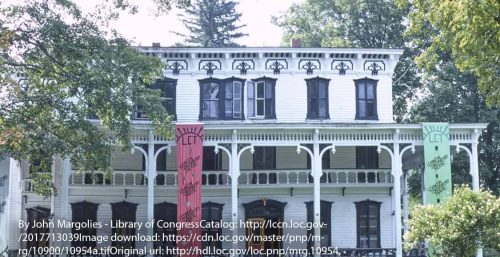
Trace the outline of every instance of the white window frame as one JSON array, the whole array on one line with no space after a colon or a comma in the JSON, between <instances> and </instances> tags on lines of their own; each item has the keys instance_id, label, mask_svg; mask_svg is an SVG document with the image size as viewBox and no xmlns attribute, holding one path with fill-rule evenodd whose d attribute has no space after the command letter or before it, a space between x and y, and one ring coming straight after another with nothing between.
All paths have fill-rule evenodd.
<instances>
[{"instance_id":1,"label":"white window frame","mask_svg":"<svg viewBox=\"0 0 500 257\"><path fill-rule=\"evenodd\" d=\"M254 102L255 100L254 106L254 110L255 118L259 118L264 119L265 117L266 108L265 103L266 97L265 92L266 94L266 85L265 81L260 81L255 83L255 88L254 97L255 95ZM261 100L263 103L263 113L262 115L258 115L258 111L257 113L258 107L258 101ZM258 97L258 93L257 95L259 85L261 85L263 88L263 96L260 98Z\"/></svg>"}]
</instances>

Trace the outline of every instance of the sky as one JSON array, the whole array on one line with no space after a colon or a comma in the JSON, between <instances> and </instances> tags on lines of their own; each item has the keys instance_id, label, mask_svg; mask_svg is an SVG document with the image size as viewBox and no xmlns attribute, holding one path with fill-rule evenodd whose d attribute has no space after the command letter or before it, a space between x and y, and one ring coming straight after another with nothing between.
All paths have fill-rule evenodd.
<instances>
[{"instance_id":1,"label":"sky","mask_svg":"<svg viewBox=\"0 0 500 257\"><path fill-rule=\"evenodd\" d=\"M139 13L135 14L122 13L119 19L111 23L111 27L115 29L128 39L132 39L136 45L149 46L154 42L158 42L163 46L170 46L178 42L183 42L182 38L172 33L172 30L182 33L187 32L178 16L179 10L174 9L167 14L159 17L154 16L155 8L154 3L150 0L142 0L139 5ZM300 3L305 0L235 0L239 3L236 10L242 13L241 24L248 25L240 30L250 35L236 41L237 43L248 46L280 46L281 42L282 30L271 23L271 19L272 15L278 15L284 12L294 3ZM75 2L85 10L91 10L98 1L94 0L75 0Z\"/></svg>"}]
</instances>

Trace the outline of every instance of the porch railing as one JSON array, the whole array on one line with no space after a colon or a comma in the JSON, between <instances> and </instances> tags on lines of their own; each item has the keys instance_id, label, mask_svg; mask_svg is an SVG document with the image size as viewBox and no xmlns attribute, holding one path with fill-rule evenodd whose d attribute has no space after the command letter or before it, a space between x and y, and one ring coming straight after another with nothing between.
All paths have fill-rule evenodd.
<instances>
[{"instance_id":1,"label":"porch railing","mask_svg":"<svg viewBox=\"0 0 500 257\"><path fill-rule=\"evenodd\" d=\"M242 170L238 181L240 186L261 185L275 185L292 186L313 184L313 180L310 174L310 170L304 169L285 169L281 170ZM324 185L364 185L383 184L387 185L393 182L390 169L374 169L370 170L352 169L328 169L323 171L323 175L319 181ZM69 185L96 186L108 185L113 186L142 186L147 184L147 179L144 175L144 171L124 171L117 170L107 173L97 171L93 172L86 172L76 171L69 177ZM202 176L202 184L207 187L225 187L229 186L231 180L228 171L203 171ZM167 186L177 186L177 171L157 171L158 175L155 179L155 183L158 187ZM23 192L32 192L31 179L23 179L21 184Z\"/></svg>"},{"instance_id":2,"label":"porch railing","mask_svg":"<svg viewBox=\"0 0 500 257\"><path fill-rule=\"evenodd\" d=\"M21 188L22 192L33 192L32 179L22 179L21 184Z\"/></svg>"}]
</instances>

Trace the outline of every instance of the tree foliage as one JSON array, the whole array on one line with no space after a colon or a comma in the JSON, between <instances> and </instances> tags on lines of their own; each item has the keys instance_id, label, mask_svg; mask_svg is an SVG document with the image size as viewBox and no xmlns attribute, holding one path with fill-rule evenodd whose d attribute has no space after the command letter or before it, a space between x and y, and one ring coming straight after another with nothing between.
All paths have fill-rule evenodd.
<instances>
[{"instance_id":1,"label":"tree foliage","mask_svg":"<svg viewBox=\"0 0 500 257\"><path fill-rule=\"evenodd\" d=\"M454 195L445 203L441 205L432 205L416 207L409 221L409 230L404 236L406 249L410 249L421 242L427 240L431 243L435 256L448 257L453 257L474 256L479 246L500 250L500 199L485 191L475 192L466 187L459 187L454 189Z\"/></svg>"},{"instance_id":2,"label":"tree foliage","mask_svg":"<svg viewBox=\"0 0 500 257\"><path fill-rule=\"evenodd\" d=\"M115 33L106 33L98 27L110 17L97 14L83 14L74 3L68 0L28 0L23 4L2 7L0 21L0 151L20 160L36 161L43 171L51 166L52 156L70 156L73 164L87 170L108 168L110 145L129 146L130 134L132 130L130 118L136 104L140 104L150 116L153 124L160 132L166 135L170 132L171 117L167 115L161 101L159 92L148 88L163 73L161 60L145 56L130 46L129 42ZM88 117L94 117L101 120L93 123Z\"/></svg>"},{"instance_id":3,"label":"tree foliage","mask_svg":"<svg viewBox=\"0 0 500 257\"><path fill-rule=\"evenodd\" d=\"M394 113L397 121L401 121L408 110L408 101L415 98L417 90L422 86L417 73L418 72L414 58L419 51L406 47L403 35L406 28L403 24L408 10L398 8L393 1L379 0L336 0L332 1L322 0L309 0L301 4L295 4L284 14L278 17L273 17L273 23L281 27L284 32L283 41L284 45L293 38L299 38L304 47L346 47L369 48L405 48L404 53L395 69L393 78L394 106Z\"/></svg>"},{"instance_id":4,"label":"tree foliage","mask_svg":"<svg viewBox=\"0 0 500 257\"><path fill-rule=\"evenodd\" d=\"M236 11L236 2L229 0L193 0L190 5L184 8L185 14L181 15L182 21L190 33L187 35L180 33L175 33L184 37L187 45L191 46L212 47L230 47L239 46L233 41L247 35L239 31L244 25L237 25L240 19L242 14Z\"/></svg>"},{"instance_id":5,"label":"tree foliage","mask_svg":"<svg viewBox=\"0 0 500 257\"><path fill-rule=\"evenodd\" d=\"M481 95L478 89L478 81L474 75L469 72L461 72L455 65L450 55L442 54L440 65L431 70L426 70L426 75L424 79L427 91L424 97L413 106L410 113L409 121L414 122L440 122L444 121L452 123L488 123L487 129L483 132L479 142L479 157L481 185L499 195L500 191L500 149L500 110L497 108L488 108L485 97ZM467 183L470 179L469 171L470 167L468 156L464 153L454 156L452 164L453 176L453 184Z\"/></svg>"},{"instance_id":6,"label":"tree foliage","mask_svg":"<svg viewBox=\"0 0 500 257\"><path fill-rule=\"evenodd\" d=\"M440 61L439 56L441 52L450 52L457 67L462 71L470 71L477 76L480 90L487 95L488 104L500 104L500 2L496 0L462 0L452 1L430 0L398 0L401 6L406 7L411 6L411 11L409 15L410 25L408 35L422 39L414 43L423 47L417 61L422 66L430 69Z\"/></svg>"}]
</instances>

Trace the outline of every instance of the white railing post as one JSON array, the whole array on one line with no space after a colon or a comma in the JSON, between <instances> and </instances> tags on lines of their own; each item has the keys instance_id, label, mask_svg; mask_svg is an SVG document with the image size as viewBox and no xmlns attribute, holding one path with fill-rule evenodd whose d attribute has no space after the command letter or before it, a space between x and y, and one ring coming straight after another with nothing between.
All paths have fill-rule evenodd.
<instances>
[{"instance_id":1,"label":"white railing post","mask_svg":"<svg viewBox=\"0 0 500 257\"><path fill-rule=\"evenodd\" d=\"M65 221L67 221L71 220L69 216L69 178L71 174L71 164L70 159L67 157L63 159L62 167L61 186L61 219ZM63 246L68 246L68 241L62 241ZM67 229L63 229L62 233L64 233L68 232Z\"/></svg>"},{"instance_id":2,"label":"white railing post","mask_svg":"<svg viewBox=\"0 0 500 257\"><path fill-rule=\"evenodd\" d=\"M394 185L392 198L393 196L394 212L395 235L396 253L396 257L402 257L402 237L401 233L402 229L401 214L401 176L402 162L399 143L399 128L394 133L393 153L392 160L392 167L394 179L393 185Z\"/></svg>"},{"instance_id":3,"label":"white railing post","mask_svg":"<svg viewBox=\"0 0 500 257\"><path fill-rule=\"evenodd\" d=\"M478 150L478 140L480 135L479 130L475 129L472 136L472 142L471 146L472 154L472 159L471 157L472 162L470 163L472 179L472 187L474 191L479 191L480 189L479 176L479 171ZM477 249L476 257L483 257L483 251L482 247Z\"/></svg>"},{"instance_id":4,"label":"white railing post","mask_svg":"<svg viewBox=\"0 0 500 257\"><path fill-rule=\"evenodd\" d=\"M149 132L147 158L148 162L146 174L147 178L147 222L152 222L154 218L154 181L156 174L156 162L154 144L154 134L151 129ZM150 236L153 236L154 231L151 225L147 230L147 234ZM147 248L152 250L154 246L152 240L147 241ZM135 184L136 177L134 173L134 184Z\"/></svg>"},{"instance_id":5,"label":"white railing post","mask_svg":"<svg viewBox=\"0 0 500 257\"><path fill-rule=\"evenodd\" d=\"M314 208L313 206L314 212L314 220L315 224L320 224L321 220L320 213L320 202L321 198L320 193L320 178L322 174L321 168L321 160L319 157L320 152L319 147L318 139L319 135L319 130L315 129L313 136L313 157L311 163L313 180L314 184ZM319 257L319 252L316 250L320 248L320 240L318 240L321 235L320 227L315 225L314 230L314 237L315 235L314 245L315 249L314 254L315 257Z\"/></svg>"},{"instance_id":6,"label":"white railing post","mask_svg":"<svg viewBox=\"0 0 500 257\"><path fill-rule=\"evenodd\" d=\"M235 229L232 230L233 238L237 238L238 234L238 225L239 227L238 220L238 181L240 174L240 169L238 149L238 139L236 130L233 130L232 137L231 148L230 165L230 169L229 174L231 177L231 216L233 224L235 224ZM235 239L232 244L232 249L238 249L238 243ZM247 181L248 184L248 178Z\"/></svg>"}]
</instances>

